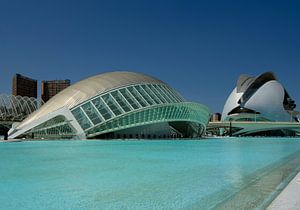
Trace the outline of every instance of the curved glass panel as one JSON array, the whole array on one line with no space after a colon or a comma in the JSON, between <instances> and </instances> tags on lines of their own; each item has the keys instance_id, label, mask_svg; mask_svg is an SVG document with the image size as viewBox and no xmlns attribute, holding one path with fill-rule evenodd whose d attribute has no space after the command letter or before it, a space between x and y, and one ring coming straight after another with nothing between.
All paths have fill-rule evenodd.
<instances>
[{"instance_id":1,"label":"curved glass panel","mask_svg":"<svg viewBox=\"0 0 300 210\"><path fill-rule=\"evenodd\" d=\"M209 116L209 112L207 107L194 103L185 102L183 103L168 104L159 106L152 107L138 111L132 112L126 115L123 115L103 123L90 129L88 129L86 133L88 137L91 137L110 132L143 125L156 123L161 122L167 122L186 121L193 122L197 124L201 127L201 132L205 131L205 127L208 122Z\"/></svg>"},{"instance_id":2,"label":"curved glass panel","mask_svg":"<svg viewBox=\"0 0 300 210\"><path fill-rule=\"evenodd\" d=\"M48 139L55 138L64 139L68 139L73 138L76 134L76 133L68 123L68 122L64 116L57 116L33 128L25 133L24 135L29 135L31 139L32 138L38 139L42 139L46 137Z\"/></svg>"},{"instance_id":3,"label":"curved glass panel","mask_svg":"<svg viewBox=\"0 0 300 210\"><path fill-rule=\"evenodd\" d=\"M128 104L128 102L126 100L119 91L115 91L111 93L112 96L116 101L122 108L125 112L128 112L132 110L130 104Z\"/></svg>"},{"instance_id":4,"label":"curved glass panel","mask_svg":"<svg viewBox=\"0 0 300 210\"><path fill-rule=\"evenodd\" d=\"M128 90L131 94L138 102L142 107L144 107L148 106L147 102L146 101L142 96L142 95L138 93L136 89L132 86L127 88L129 89Z\"/></svg>"},{"instance_id":5,"label":"curved glass panel","mask_svg":"<svg viewBox=\"0 0 300 210\"><path fill-rule=\"evenodd\" d=\"M101 114L105 120L109 119L113 116L111 112L104 103L100 97L97 98L93 100L92 101L92 102L97 109ZM76 119L78 120L77 117Z\"/></svg>"},{"instance_id":6,"label":"curved glass panel","mask_svg":"<svg viewBox=\"0 0 300 210\"><path fill-rule=\"evenodd\" d=\"M141 85L141 86L144 90L144 91L148 93L148 94L152 99L153 100L154 100L156 104L161 104L162 102L154 93L150 88L149 86L145 85Z\"/></svg>"},{"instance_id":7,"label":"curved glass panel","mask_svg":"<svg viewBox=\"0 0 300 210\"><path fill-rule=\"evenodd\" d=\"M82 128L85 129L90 128L92 125L89 120L88 118L81 108L82 107L80 107L76 108L76 109L72 111L72 113L79 123Z\"/></svg>"},{"instance_id":8,"label":"curved glass panel","mask_svg":"<svg viewBox=\"0 0 300 210\"><path fill-rule=\"evenodd\" d=\"M102 98L105 103L108 107L114 114L116 116L120 115L120 113L121 115L123 111L121 109L116 103L110 95L111 94L106 94L102 96Z\"/></svg>"},{"instance_id":9,"label":"curved glass panel","mask_svg":"<svg viewBox=\"0 0 300 210\"><path fill-rule=\"evenodd\" d=\"M175 103L183 102L184 100L181 96L169 87L165 85L159 84L139 84L124 87L101 94L79 105L72 110L73 115L77 120L83 129L86 130L103 123L114 118L128 113L137 110L144 109L152 106L156 106L164 104ZM81 107L83 109L78 109ZM155 115L157 114L153 113Z\"/></svg>"},{"instance_id":10,"label":"curved glass panel","mask_svg":"<svg viewBox=\"0 0 300 210\"><path fill-rule=\"evenodd\" d=\"M100 116L99 112L97 112L96 108L93 107L91 103L87 103L82 106L82 107L84 111L90 119L91 120L93 124L97 124L101 122L102 122L101 116Z\"/></svg>"},{"instance_id":11,"label":"curved glass panel","mask_svg":"<svg viewBox=\"0 0 300 210\"><path fill-rule=\"evenodd\" d=\"M137 109L141 107L141 106L136 99L132 96L127 89L122 89L118 91L120 91L120 92L128 102L134 109Z\"/></svg>"}]
</instances>

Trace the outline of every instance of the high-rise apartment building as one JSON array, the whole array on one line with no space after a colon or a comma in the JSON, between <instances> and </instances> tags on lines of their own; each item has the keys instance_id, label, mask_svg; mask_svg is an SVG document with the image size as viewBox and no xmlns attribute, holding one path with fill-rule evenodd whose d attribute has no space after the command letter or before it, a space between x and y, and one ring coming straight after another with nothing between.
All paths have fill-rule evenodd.
<instances>
[{"instance_id":1,"label":"high-rise apartment building","mask_svg":"<svg viewBox=\"0 0 300 210\"><path fill-rule=\"evenodd\" d=\"M16 74L13 76L12 87L12 94L16 96L18 95L20 96L24 96L37 98L37 80L32 79L28 77L24 76L20 74Z\"/></svg>"},{"instance_id":2,"label":"high-rise apartment building","mask_svg":"<svg viewBox=\"0 0 300 210\"><path fill-rule=\"evenodd\" d=\"M70 80L52 80L50 81L42 81L41 84L41 97L44 102L48 101L48 100L61 91L69 86L70 86Z\"/></svg>"}]
</instances>

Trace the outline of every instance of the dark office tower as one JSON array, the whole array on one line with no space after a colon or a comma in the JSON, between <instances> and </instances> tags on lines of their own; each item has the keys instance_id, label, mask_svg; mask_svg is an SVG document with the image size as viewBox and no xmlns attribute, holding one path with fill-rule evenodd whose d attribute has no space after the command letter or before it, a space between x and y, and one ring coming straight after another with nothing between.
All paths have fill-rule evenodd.
<instances>
[{"instance_id":1,"label":"dark office tower","mask_svg":"<svg viewBox=\"0 0 300 210\"><path fill-rule=\"evenodd\" d=\"M42 81L41 84L41 97L44 102L48 101L48 100L61 91L69 86L70 86L70 80L53 80L51 81Z\"/></svg>"},{"instance_id":2,"label":"dark office tower","mask_svg":"<svg viewBox=\"0 0 300 210\"><path fill-rule=\"evenodd\" d=\"M12 85L12 94L16 96L18 95L20 96L24 96L37 98L37 80L35 80L19 74L15 74L13 78Z\"/></svg>"}]
</instances>

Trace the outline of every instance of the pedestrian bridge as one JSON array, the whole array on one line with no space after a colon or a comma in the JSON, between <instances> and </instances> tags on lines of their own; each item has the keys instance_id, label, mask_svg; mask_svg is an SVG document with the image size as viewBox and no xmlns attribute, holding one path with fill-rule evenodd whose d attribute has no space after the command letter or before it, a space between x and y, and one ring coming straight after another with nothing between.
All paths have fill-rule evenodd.
<instances>
[{"instance_id":1,"label":"pedestrian bridge","mask_svg":"<svg viewBox=\"0 0 300 210\"><path fill-rule=\"evenodd\" d=\"M300 133L300 123L298 122L279 122L259 121L222 121L218 122L210 122L207 127L207 130L215 130L221 128L225 129L235 136L242 135L247 135L253 133L261 132L264 131L275 130L284 129L293 131L298 132Z\"/></svg>"},{"instance_id":2,"label":"pedestrian bridge","mask_svg":"<svg viewBox=\"0 0 300 210\"><path fill-rule=\"evenodd\" d=\"M43 103L43 101L35 98L26 97L3 94L0 94L0 135L2 135L6 137L8 131L11 127L13 123L17 122L21 122L23 120L30 114L39 108Z\"/></svg>"}]
</instances>

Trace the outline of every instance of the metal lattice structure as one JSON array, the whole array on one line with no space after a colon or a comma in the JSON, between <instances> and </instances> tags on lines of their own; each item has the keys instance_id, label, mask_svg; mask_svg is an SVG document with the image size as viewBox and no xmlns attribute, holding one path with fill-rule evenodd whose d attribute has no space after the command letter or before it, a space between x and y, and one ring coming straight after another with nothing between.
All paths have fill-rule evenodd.
<instances>
[{"instance_id":1,"label":"metal lattice structure","mask_svg":"<svg viewBox=\"0 0 300 210\"><path fill-rule=\"evenodd\" d=\"M76 107L71 111L83 129L90 138L101 134L127 128L156 123L160 122L181 121L193 121L199 124L201 131L204 130L207 123L204 119L208 118L208 109L204 106L193 103L188 103L175 91L166 85L162 84L138 84L117 89L104 94L99 95Z\"/></svg>"},{"instance_id":2,"label":"metal lattice structure","mask_svg":"<svg viewBox=\"0 0 300 210\"><path fill-rule=\"evenodd\" d=\"M20 122L33 112L37 110L43 103L43 102L44 101L33 98L18 96L4 94L0 94L0 121L4 123L5 122Z\"/></svg>"}]
</instances>

